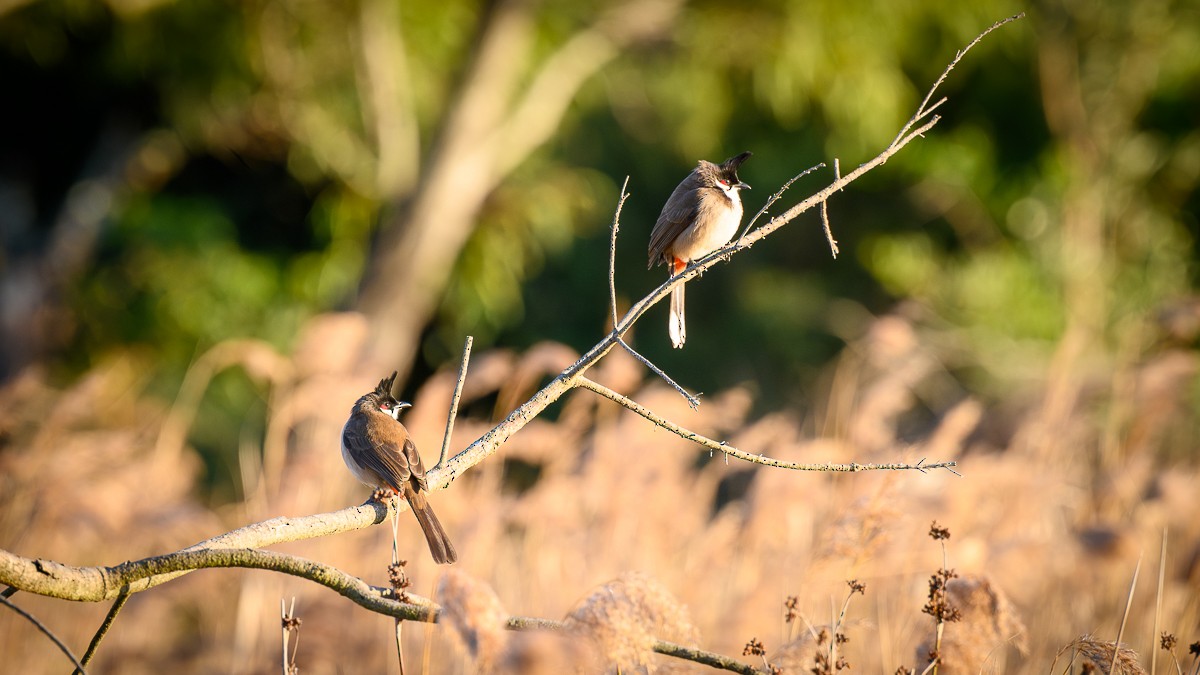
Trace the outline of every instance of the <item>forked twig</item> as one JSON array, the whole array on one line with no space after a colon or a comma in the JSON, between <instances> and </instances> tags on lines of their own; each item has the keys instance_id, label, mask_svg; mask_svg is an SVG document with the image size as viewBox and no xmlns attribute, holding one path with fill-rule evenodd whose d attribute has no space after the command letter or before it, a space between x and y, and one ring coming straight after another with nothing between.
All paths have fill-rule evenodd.
<instances>
[{"instance_id":1,"label":"forked twig","mask_svg":"<svg viewBox=\"0 0 1200 675\"><path fill-rule=\"evenodd\" d=\"M620 217L624 204L630 195L627 191L629 176L626 177L622 186L619 200L615 211L610 230L608 278L611 316L614 332L619 320L616 299L615 268L616 252L616 244L620 223ZM688 401L689 405L694 409L700 404L698 398L687 391L670 377L664 371L631 347L620 335L616 335L616 340L625 350L673 388Z\"/></svg>"},{"instance_id":2,"label":"forked twig","mask_svg":"<svg viewBox=\"0 0 1200 675\"><path fill-rule=\"evenodd\" d=\"M901 140L918 121L928 115L945 102L945 97L939 100L930 107L929 102L936 91L969 50L993 31L1009 23L1024 17L1026 13L1022 12L996 22L977 36L973 40L960 50L928 91L913 117L904 125L888 149L892 149Z\"/></svg>"}]
</instances>

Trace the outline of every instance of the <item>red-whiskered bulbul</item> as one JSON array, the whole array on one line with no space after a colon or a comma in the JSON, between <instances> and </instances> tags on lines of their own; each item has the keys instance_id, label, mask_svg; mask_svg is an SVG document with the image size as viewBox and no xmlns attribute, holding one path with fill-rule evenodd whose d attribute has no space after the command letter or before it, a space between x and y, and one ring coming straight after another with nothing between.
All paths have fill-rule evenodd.
<instances>
[{"instance_id":1,"label":"red-whiskered bulbul","mask_svg":"<svg viewBox=\"0 0 1200 675\"><path fill-rule=\"evenodd\" d=\"M342 431L341 448L343 458L347 466L357 479L368 486L391 491L404 497L421 526L433 559L441 565L457 561L457 553L427 500L428 486L422 459L405 427L398 419L400 411L412 406L393 397L391 392L396 376L395 371L391 376L380 381L377 387L357 400Z\"/></svg>"},{"instance_id":2,"label":"red-whiskered bulbul","mask_svg":"<svg viewBox=\"0 0 1200 675\"><path fill-rule=\"evenodd\" d=\"M728 243L737 231L744 212L738 190L751 188L737 177L737 169L752 153L747 151L730 158L720 165L704 160L675 188L665 205L651 233L648 250L649 256L648 268L666 262L670 277L679 274L692 262L705 256ZM684 303L684 285L680 284L672 292L670 303L669 333L674 348L682 348L686 338Z\"/></svg>"}]
</instances>

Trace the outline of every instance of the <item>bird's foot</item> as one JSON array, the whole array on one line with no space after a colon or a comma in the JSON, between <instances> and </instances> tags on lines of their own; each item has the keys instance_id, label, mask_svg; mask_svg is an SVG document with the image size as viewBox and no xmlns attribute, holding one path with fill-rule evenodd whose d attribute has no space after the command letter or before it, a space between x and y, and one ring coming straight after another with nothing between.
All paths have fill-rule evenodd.
<instances>
[{"instance_id":1,"label":"bird's foot","mask_svg":"<svg viewBox=\"0 0 1200 675\"><path fill-rule=\"evenodd\" d=\"M372 499L382 503L389 502L396 494L391 488L377 488L372 495Z\"/></svg>"}]
</instances>

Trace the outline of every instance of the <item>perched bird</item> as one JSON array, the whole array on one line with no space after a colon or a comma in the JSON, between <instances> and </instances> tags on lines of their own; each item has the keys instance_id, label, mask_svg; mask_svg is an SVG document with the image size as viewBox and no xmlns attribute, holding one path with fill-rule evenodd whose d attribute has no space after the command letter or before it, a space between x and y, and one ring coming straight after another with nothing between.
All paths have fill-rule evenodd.
<instances>
[{"instance_id":1,"label":"perched bird","mask_svg":"<svg viewBox=\"0 0 1200 675\"><path fill-rule=\"evenodd\" d=\"M394 398L391 393L396 376L394 371L391 376L380 381L377 387L357 400L342 431L341 449L344 462L356 478L366 485L400 494L406 499L421 527L433 558L439 565L457 561L457 553L427 500L428 487L423 462L406 428L398 420L400 411L412 405Z\"/></svg>"},{"instance_id":2,"label":"perched bird","mask_svg":"<svg viewBox=\"0 0 1200 675\"><path fill-rule=\"evenodd\" d=\"M743 152L718 165L704 160L675 188L665 205L651 233L648 250L649 256L648 268L665 262L668 266L669 277L681 273L692 261L702 258L730 241L739 227L743 212L739 190L751 188L737 177L737 169L753 153ZM686 338L684 303L684 284L672 290L670 302L669 334L674 348L682 348Z\"/></svg>"}]
</instances>

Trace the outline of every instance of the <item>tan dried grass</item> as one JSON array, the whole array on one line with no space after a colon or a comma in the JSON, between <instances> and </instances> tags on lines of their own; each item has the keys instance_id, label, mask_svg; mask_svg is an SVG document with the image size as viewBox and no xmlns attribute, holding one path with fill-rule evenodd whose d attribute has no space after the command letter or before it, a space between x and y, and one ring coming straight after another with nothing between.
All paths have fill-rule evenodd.
<instances>
[{"instance_id":1,"label":"tan dried grass","mask_svg":"<svg viewBox=\"0 0 1200 675\"><path fill-rule=\"evenodd\" d=\"M464 558L454 567L487 585L510 611L527 616L560 617L586 588L635 568L669 580L709 649L736 656L751 635L783 645L779 608L784 596L798 595L804 615L825 617L848 576L867 581L870 591L853 609L878 627L879 640L849 642L847 654L857 672L894 672L930 629L919 609L930 569L940 562L923 534L934 518L954 529L950 556L965 577L986 575L993 589L1003 587L1028 618L1029 655L1009 670L1043 670L1062 643L1122 612L1136 550L1156 550L1163 527L1171 532L1162 626L1182 634L1198 622L1192 553L1200 549L1200 472L1193 464L1154 462L1146 449L1181 432L1181 416L1148 415L1137 423L1136 445L1110 455L1120 461L1097 472L1090 453L1101 436L1093 410L1075 414L1066 426L1076 451L1048 458L998 451L1036 418L997 416L996 409L1027 409L1037 402L1022 392L1023 407L998 403L950 405L927 437L902 439L897 420L946 373L928 361L891 379L880 371L912 351L902 326L892 323L846 351L859 365L838 370L843 419L828 428L856 429L871 447L855 447L839 432L813 439L816 422L791 409L750 418L753 397L744 387L710 394L697 412L657 381L640 385L627 359L603 375L634 399L694 429L782 459L824 462L958 457L963 478L947 474L817 475L762 469L713 457L608 401L576 391L556 419L539 419L513 438L493 457L430 498ZM292 359L297 380L272 400L272 434L283 454L278 486L214 508L199 483L201 464L189 448L174 465L148 460L166 407L142 391L150 366L133 358L111 362L67 390L57 391L33 372L0 390L0 545L20 553L77 564L106 563L173 550L233 527L275 515L320 512L363 501L368 495L343 469L336 439L352 400L379 379L329 351L361 338L354 315L337 315L305 331ZM127 606L97 660L99 669L126 672L268 672L278 659L278 597L298 596L297 609L306 622L298 659L306 672L383 672L394 660L389 621L376 620L325 589L265 572L203 571L136 597ZM489 428L495 410L487 402L519 368L544 373L555 352L546 349L530 365L511 352L478 352L474 357L451 450L459 449ZM377 585L385 582L392 541L388 527L281 546L282 550L327 562ZM429 465L436 459L457 362L416 389L409 425ZM25 625L0 611L0 650L21 673L61 672L61 663ZM85 645L106 609L21 597L71 645ZM414 626L404 631L406 652L421 653L430 644L430 673L464 673L465 651L445 628ZM438 574L416 529L401 522L400 551L418 594L433 595ZM1153 594L1138 593L1129 617L1130 641L1142 652L1153 612ZM541 476L523 491L511 489L504 463L510 458L537 467ZM855 398L875 386L873 405L885 418L858 424ZM529 654L566 652L558 638L510 637L528 645ZM745 473L746 493L718 503L722 483ZM1096 529L1120 532L1121 546L1096 548L1088 538ZM42 479L52 469L59 469L82 499L63 498L68 490ZM538 661L506 648L494 667ZM253 463L258 451L251 438L242 457ZM986 444L972 425L989 425ZM986 635L1010 637L994 625Z\"/></svg>"}]
</instances>

